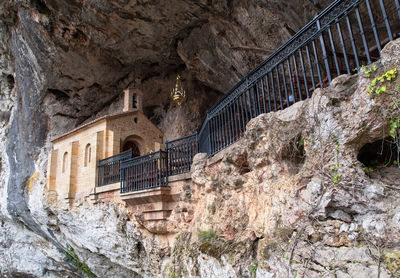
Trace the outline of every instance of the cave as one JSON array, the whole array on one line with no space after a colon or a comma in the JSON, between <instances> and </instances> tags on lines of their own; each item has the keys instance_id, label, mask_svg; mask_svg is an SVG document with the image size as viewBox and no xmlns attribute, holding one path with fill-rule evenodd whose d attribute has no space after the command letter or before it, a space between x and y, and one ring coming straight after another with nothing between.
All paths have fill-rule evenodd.
<instances>
[{"instance_id":1,"label":"cave","mask_svg":"<svg viewBox=\"0 0 400 278\"><path fill-rule=\"evenodd\" d=\"M399 154L400 150L398 142L396 143L392 137L386 137L386 138L375 141L371 143L365 144L360 150L358 154L357 159L366 167L371 168L386 167L398 164Z\"/></svg>"},{"instance_id":2,"label":"cave","mask_svg":"<svg viewBox=\"0 0 400 278\"><path fill-rule=\"evenodd\" d=\"M364 254L375 246L374 239L388 243L380 250L398 252L399 239L391 235L400 234L400 198L391 192L400 189L399 147L390 137L361 146L386 124L371 116L376 106L363 103L366 84L359 66L376 64L380 69L400 65L400 42L399 5L397 0L276 0L166 1L12 0L0 4L0 230L0 277L190 277L243 277L296 276L319 277L323 272L338 276L370 277L375 270L390 277L382 262ZM185 99L173 99L177 76L181 76ZM338 161L334 170L326 169L324 161L337 154ZM332 148L331 129L341 141L335 152ZM355 133L366 136L354 143ZM232 165L224 158L237 158Z\"/></svg>"}]
</instances>

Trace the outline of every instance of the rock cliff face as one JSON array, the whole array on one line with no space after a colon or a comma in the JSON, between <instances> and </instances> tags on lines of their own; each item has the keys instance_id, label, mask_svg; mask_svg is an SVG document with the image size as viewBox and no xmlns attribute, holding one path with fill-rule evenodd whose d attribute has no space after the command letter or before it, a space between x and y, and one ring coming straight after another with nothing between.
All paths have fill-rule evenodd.
<instances>
[{"instance_id":1,"label":"rock cliff face","mask_svg":"<svg viewBox=\"0 0 400 278\"><path fill-rule=\"evenodd\" d=\"M393 83L387 86L394 95L369 96L366 88L372 80L363 74L338 77L329 88L315 91L312 98L280 112L259 116L248 124L245 138L212 158L198 154L193 165L192 183L187 185L165 229L169 235L151 233L145 223L141 223L123 207L113 203L91 205L86 202L77 203L71 208L55 206L45 186L49 138L96 117L112 112L120 106L119 92L128 86L141 88L145 94L145 113L165 132L167 140L194 131L207 108L245 74L304 24L329 1L77 1L40 0L26 1L11 0L0 5L0 57L1 100L0 105L0 274L6 277L79 277L83 275L103 277L275 277L363 277L396 275L400 262L399 237L400 233L399 174L398 167L375 167L368 155L389 144L373 143L389 136L390 119L400 114L393 106L392 100L399 98ZM400 41L387 45L374 75L400 66ZM168 94L177 73L182 73L189 96L182 108L171 104ZM375 158L380 166L385 156Z\"/></svg>"},{"instance_id":2,"label":"rock cliff face","mask_svg":"<svg viewBox=\"0 0 400 278\"><path fill-rule=\"evenodd\" d=\"M335 79L329 88L315 91L312 98L279 112L262 115L249 122L245 138L209 160L204 154L197 154L192 170L193 190L191 202L183 203L187 210L193 210L193 219L187 233L181 233L176 242L173 257L173 271L184 276L221 277L399 277L400 204L398 197L400 186L400 167L390 165L399 155L398 142L388 139L390 119L397 117L400 112L393 102L399 102L398 79L387 84L388 94L377 95L369 93L368 87L374 78L399 67L400 40L389 44L383 52L383 60L376 64L376 72L369 78L365 72L352 76L344 75ZM384 166L370 168L371 163L383 163ZM394 144L388 146L384 139ZM391 147L394 154L389 155Z\"/></svg>"}]
</instances>

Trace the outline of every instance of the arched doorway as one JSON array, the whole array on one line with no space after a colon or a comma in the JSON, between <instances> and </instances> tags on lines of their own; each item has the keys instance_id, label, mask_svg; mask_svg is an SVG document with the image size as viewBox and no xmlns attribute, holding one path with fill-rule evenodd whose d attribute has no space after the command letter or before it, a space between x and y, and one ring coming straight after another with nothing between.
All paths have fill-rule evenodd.
<instances>
[{"instance_id":1,"label":"arched doorway","mask_svg":"<svg viewBox=\"0 0 400 278\"><path fill-rule=\"evenodd\" d=\"M141 156L140 155L140 151L138 146L136 142L132 141L127 141L123 146L123 147L122 151L126 151L130 149L134 150L133 151L133 157Z\"/></svg>"}]
</instances>

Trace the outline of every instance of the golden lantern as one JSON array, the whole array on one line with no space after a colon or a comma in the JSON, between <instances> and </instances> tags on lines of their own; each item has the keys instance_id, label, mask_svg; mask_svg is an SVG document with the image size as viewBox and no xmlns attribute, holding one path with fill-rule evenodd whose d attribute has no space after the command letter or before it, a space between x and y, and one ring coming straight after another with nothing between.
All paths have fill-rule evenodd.
<instances>
[{"instance_id":1,"label":"golden lantern","mask_svg":"<svg viewBox=\"0 0 400 278\"><path fill-rule=\"evenodd\" d=\"M176 79L176 83L175 87L171 92L171 96L172 100L178 104L179 106L183 103L186 98L186 93L184 89L183 88L181 78L179 74Z\"/></svg>"}]
</instances>

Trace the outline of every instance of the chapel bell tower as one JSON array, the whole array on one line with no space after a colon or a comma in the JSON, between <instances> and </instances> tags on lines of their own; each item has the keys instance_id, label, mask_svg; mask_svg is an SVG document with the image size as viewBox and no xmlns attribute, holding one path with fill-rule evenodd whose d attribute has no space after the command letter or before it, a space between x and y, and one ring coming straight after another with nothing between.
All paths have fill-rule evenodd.
<instances>
[{"instance_id":1,"label":"chapel bell tower","mask_svg":"<svg viewBox=\"0 0 400 278\"><path fill-rule=\"evenodd\" d=\"M124 105L123 112L131 112L138 111L142 112L142 92L138 89L129 88L124 90Z\"/></svg>"}]
</instances>

